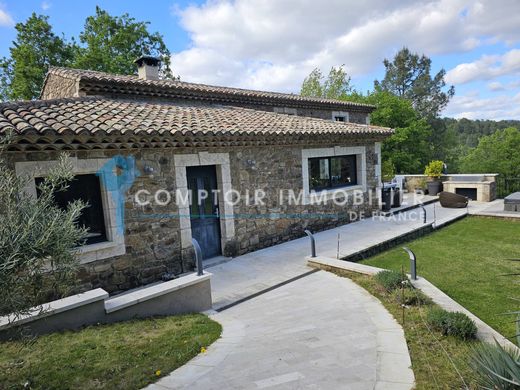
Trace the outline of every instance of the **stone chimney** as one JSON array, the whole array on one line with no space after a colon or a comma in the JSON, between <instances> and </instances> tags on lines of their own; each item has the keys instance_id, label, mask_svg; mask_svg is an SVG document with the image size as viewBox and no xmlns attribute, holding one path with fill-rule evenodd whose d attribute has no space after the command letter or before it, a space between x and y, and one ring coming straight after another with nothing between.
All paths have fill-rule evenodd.
<instances>
[{"instance_id":1,"label":"stone chimney","mask_svg":"<svg viewBox=\"0 0 520 390\"><path fill-rule=\"evenodd\" d=\"M152 56L147 56L143 55L134 61L138 68L138 75L139 79L148 80L159 80L159 71L160 59Z\"/></svg>"}]
</instances>

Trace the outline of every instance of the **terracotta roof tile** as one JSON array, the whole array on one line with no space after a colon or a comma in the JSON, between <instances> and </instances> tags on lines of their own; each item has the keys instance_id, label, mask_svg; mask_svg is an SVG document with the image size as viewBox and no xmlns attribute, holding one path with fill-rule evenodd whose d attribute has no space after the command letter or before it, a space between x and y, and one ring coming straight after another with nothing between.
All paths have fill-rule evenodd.
<instances>
[{"instance_id":1,"label":"terracotta roof tile","mask_svg":"<svg viewBox=\"0 0 520 390\"><path fill-rule=\"evenodd\" d=\"M331 99L307 97L296 94L262 91L209 85L172 80L144 80L132 75L119 75L95 71L69 68L51 67L48 73L60 76L81 83L80 89L88 91L90 95L95 95L97 91L135 94L143 96L150 95L164 96L175 95L186 98L190 96L196 99L212 98L216 100L246 101L253 100L263 101L272 106L282 106L286 104L293 104L303 106L321 106L322 108L351 109L367 112L373 111L376 107L372 105Z\"/></svg>"},{"instance_id":2,"label":"terracotta roof tile","mask_svg":"<svg viewBox=\"0 0 520 390\"><path fill-rule=\"evenodd\" d=\"M51 129L58 135L66 132L79 133L86 130L92 134L100 130L110 134L133 133L163 134L162 133L199 135L203 134L226 135L234 134L241 135L306 134L368 134L384 136L394 133L391 129L382 127L288 115L235 107L188 106L169 103L153 103L130 100L120 100L96 97L83 97L0 104L0 133L12 130L21 133L32 131L43 133Z\"/></svg>"}]
</instances>

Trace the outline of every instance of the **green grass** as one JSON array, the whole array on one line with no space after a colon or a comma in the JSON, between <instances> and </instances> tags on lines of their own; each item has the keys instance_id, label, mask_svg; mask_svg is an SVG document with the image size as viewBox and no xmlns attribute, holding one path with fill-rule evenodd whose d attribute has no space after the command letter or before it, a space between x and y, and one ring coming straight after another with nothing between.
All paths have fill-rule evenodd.
<instances>
[{"instance_id":1,"label":"green grass","mask_svg":"<svg viewBox=\"0 0 520 390\"><path fill-rule=\"evenodd\" d=\"M436 305L411 306L406 308L403 321L403 310L401 306L395 299L392 293L386 291L373 277L340 270L330 270L340 276L347 277L351 279L377 298L403 327L411 359L416 382L415 390L436 389L477 389L475 374L469 365L472 348L480 342L476 341L463 341L452 336L442 336L440 332L435 331L427 326L426 319L428 310Z\"/></svg>"},{"instance_id":2,"label":"green grass","mask_svg":"<svg viewBox=\"0 0 520 390\"><path fill-rule=\"evenodd\" d=\"M204 315L196 314L124 322L108 325L91 326L78 331L70 331L42 336L31 342L0 342L0 389L8 389L28 388L41 389L138 389L157 380L187 362L221 335L221 326Z\"/></svg>"},{"instance_id":3,"label":"green grass","mask_svg":"<svg viewBox=\"0 0 520 390\"><path fill-rule=\"evenodd\" d=\"M519 310L519 302L511 298L520 298L519 280L520 276L501 276L508 273L520 272L520 263L508 260L513 258L520 259L520 221L480 217L468 217L429 235L406 244L413 250L417 258L417 274L424 277L491 326L514 342L515 328L514 317L503 315L504 312ZM402 266L409 272L409 258L400 246L372 258L362 261L362 263L387 269L400 270Z\"/></svg>"}]
</instances>

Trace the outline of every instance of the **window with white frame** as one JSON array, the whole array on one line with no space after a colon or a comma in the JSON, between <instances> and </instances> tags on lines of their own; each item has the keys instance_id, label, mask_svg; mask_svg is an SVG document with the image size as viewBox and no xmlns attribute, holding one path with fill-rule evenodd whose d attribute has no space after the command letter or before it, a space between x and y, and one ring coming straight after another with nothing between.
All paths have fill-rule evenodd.
<instances>
[{"instance_id":1,"label":"window with white frame","mask_svg":"<svg viewBox=\"0 0 520 390\"><path fill-rule=\"evenodd\" d=\"M366 146L335 146L326 148L311 148L302 150L302 185L305 204L311 204L315 196L319 195L321 199L327 200L342 196L341 193L350 192L356 190L367 191L366 150Z\"/></svg>"},{"instance_id":2,"label":"window with white frame","mask_svg":"<svg viewBox=\"0 0 520 390\"><path fill-rule=\"evenodd\" d=\"M332 119L333 121L344 122L349 122L349 113L345 111L336 111L332 112Z\"/></svg>"},{"instance_id":3,"label":"window with white frame","mask_svg":"<svg viewBox=\"0 0 520 390\"><path fill-rule=\"evenodd\" d=\"M117 194L107 187L103 174L97 175L100 170L110 159L78 159L70 156L69 160L72 170L75 175L74 179L70 182L67 190L54 194L54 198L59 207L65 207L70 202L76 199L80 199L89 204L83 211L78 223L90 230L85 245L78 248L78 256L81 263L87 263L125 254L126 250L123 228L117 217ZM16 172L18 176L32 179L27 181L24 191L34 197L38 196L38 184L48 175L58 162L52 161L25 161L15 163Z\"/></svg>"}]
</instances>

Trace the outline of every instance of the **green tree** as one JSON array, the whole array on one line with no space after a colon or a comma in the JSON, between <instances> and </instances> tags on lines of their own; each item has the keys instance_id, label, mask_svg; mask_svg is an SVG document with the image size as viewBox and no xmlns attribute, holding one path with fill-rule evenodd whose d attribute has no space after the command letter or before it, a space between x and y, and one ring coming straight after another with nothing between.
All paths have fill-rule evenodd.
<instances>
[{"instance_id":1,"label":"green tree","mask_svg":"<svg viewBox=\"0 0 520 390\"><path fill-rule=\"evenodd\" d=\"M44 78L49 66L68 66L73 60L74 44L67 43L64 38L56 35L48 21L48 16L38 15L34 13L23 23L17 23L15 27L17 31L16 39L10 49L10 58L1 58L0 63L0 98L4 100L33 99L38 97Z\"/></svg>"},{"instance_id":2,"label":"green tree","mask_svg":"<svg viewBox=\"0 0 520 390\"><path fill-rule=\"evenodd\" d=\"M449 87L447 91L443 91L446 86L444 79L446 73L443 68L435 75L431 77L431 59L425 56L410 52L408 48L403 48L396 55L392 61L385 59L384 64L386 71L385 76L383 80L374 82L375 89L389 92L397 96L410 100L414 108L418 111L420 115L429 118L436 117L446 106L451 98L454 94L454 86Z\"/></svg>"},{"instance_id":3,"label":"green tree","mask_svg":"<svg viewBox=\"0 0 520 390\"><path fill-rule=\"evenodd\" d=\"M431 153L429 143L429 138L431 135L431 128L427 121L419 116L412 106L411 102L386 91L376 91L365 96L358 94L351 95L351 100L374 105L378 108L371 115L371 123L375 125L393 128L396 132L384 141L382 146L382 159L391 161L395 167L397 173L422 173L425 165L430 159Z\"/></svg>"},{"instance_id":4,"label":"green tree","mask_svg":"<svg viewBox=\"0 0 520 390\"><path fill-rule=\"evenodd\" d=\"M305 79L303 82L300 93L302 96L317 97L332 99L346 99L353 91L351 85L351 79L342 66L338 67L332 67L326 79L319 68L315 68Z\"/></svg>"},{"instance_id":5,"label":"green tree","mask_svg":"<svg viewBox=\"0 0 520 390\"><path fill-rule=\"evenodd\" d=\"M483 136L480 140L478 146L470 151L468 155L463 159L461 168L464 172L473 173L498 173L507 176L520 177L520 131L516 128L510 127L496 132L488 136Z\"/></svg>"},{"instance_id":6,"label":"green tree","mask_svg":"<svg viewBox=\"0 0 520 390\"><path fill-rule=\"evenodd\" d=\"M74 67L119 74L136 74L136 68L132 61L142 55L152 55L162 59L162 77L171 78L172 74L170 67L170 53L165 44L162 35L157 32L151 34L148 30L149 22L141 22L125 13L120 16L113 16L97 6L95 15L87 17L83 30L80 34L79 39L82 45L77 51L74 63Z\"/></svg>"},{"instance_id":7,"label":"green tree","mask_svg":"<svg viewBox=\"0 0 520 390\"><path fill-rule=\"evenodd\" d=\"M455 173L459 171L460 159L467 154L468 149L460 140L453 126L449 126L445 120L438 118L432 118L428 121L432 129L429 139L429 142L431 150L431 159L444 161L447 165L450 173Z\"/></svg>"},{"instance_id":8,"label":"green tree","mask_svg":"<svg viewBox=\"0 0 520 390\"><path fill-rule=\"evenodd\" d=\"M0 217L0 290L0 315L13 314L12 320L26 313L28 309L47 301L66 295L74 284L78 263L74 250L82 242L86 234L85 229L78 227L77 222L81 212L85 205L78 201L69 204L66 210L59 208L54 202L53 194L66 188L66 184L72 177L70 164L65 156L61 157L59 162L48 176L38 187L39 196L35 198L23 191L28 177L19 177L8 164L3 152L8 143L2 142L0 146Z\"/></svg>"}]
</instances>

